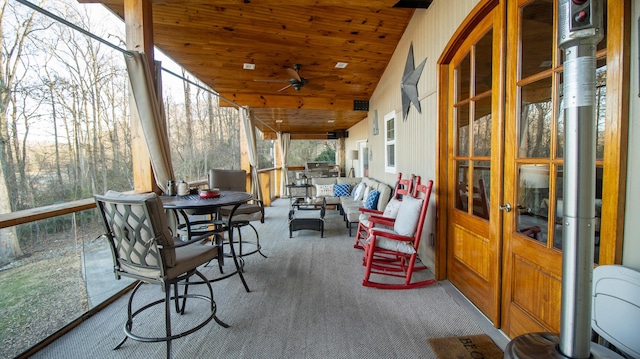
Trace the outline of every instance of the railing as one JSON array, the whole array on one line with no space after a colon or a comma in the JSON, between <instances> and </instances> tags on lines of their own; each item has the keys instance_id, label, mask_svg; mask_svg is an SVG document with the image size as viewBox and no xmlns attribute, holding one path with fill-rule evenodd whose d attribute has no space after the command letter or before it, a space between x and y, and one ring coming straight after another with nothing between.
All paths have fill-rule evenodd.
<instances>
[{"instance_id":1,"label":"railing","mask_svg":"<svg viewBox=\"0 0 640 359\"><path fill-rule=\"evenodd\" d=\"M280 197L280 170L277 168L258 169L258 173L260 180L264 206L270 206L272 200L276 198ZM208 186L207 179L199 179L201 180L189 181L188 183L191 188L202 186ZM247 191L251 191L252 179L249 173L247 173Z\"/></svg>"},{"instance_id":2,"label":"railing","mask_svg":"<svg viewBox=\"0 0 640 359\"><path fill-rule=\"evenodd\" d=\"M28 356L60 335L69 330L125 292L133 281L126 279L114 280L112 258L107 242L98 238L103 232L101 220L93 198L79 200L9 213L0 215L0 236L12 231L17 236L22 254L0 268L0 324L0 357ZM280 189L281 172L278 167L258 170L266 206L271 204L271 200L282 196ZM288 166L289 171L304 170L304 166ZM204 180L190 182L191 185L206 184Z\"/></svg>"},{"instance_id":3,"label":"railing","mask_svg":"<svg viewBox=\"0 0 640 359\"><path fill-rule=\"evenodd\" d=\"M36 221L86 210L91 209L96 207L95 201L91 198L79 200L65 203L46 206L3 214L0 214L0 228L5 228Z\"/></svg>"},{"instance_id":4,"label":"railing","mask_svg":"<svg viewBox=\"0 0 640 359\"><path fill-rule=\"evenodd\" d=\"M18 238L20 254L0 269L0 357L28 356L58 336L69 330L125 292L132 283L129 279L115 280L111 253L106 241L98 238L104 231L94 200L90 198L76 201L9 213L0 215L0 233L5 241L10 237Z\"/></svg>"}]
</instances>

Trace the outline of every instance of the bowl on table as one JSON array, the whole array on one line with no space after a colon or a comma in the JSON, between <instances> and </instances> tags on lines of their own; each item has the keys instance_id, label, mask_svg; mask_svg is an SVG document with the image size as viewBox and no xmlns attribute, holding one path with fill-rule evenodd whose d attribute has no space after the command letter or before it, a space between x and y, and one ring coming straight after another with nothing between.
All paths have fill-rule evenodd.
<instances>
[{"instance_id":1,"label":"bowl on table","mask_svg":"<svg viewBox=\"0 0 640 359\"><path fill-rule=\"evenodd\" d=\"M220 196L220 192L219 189L215 188L211 189L203 189L199 190L198 194L200 198L206 199L209 198L215 198Z\"/></svg>"}]
</instances>

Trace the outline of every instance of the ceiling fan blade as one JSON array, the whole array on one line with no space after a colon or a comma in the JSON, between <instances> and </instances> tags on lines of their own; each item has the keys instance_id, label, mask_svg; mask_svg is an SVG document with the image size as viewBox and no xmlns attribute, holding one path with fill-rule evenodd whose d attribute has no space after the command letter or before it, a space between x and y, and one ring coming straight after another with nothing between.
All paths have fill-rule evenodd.
<instances>
[{"instance_id":1,"label":"ceiling fan blade","mask_svg":"<svg viewBox=\"0 0 640 359\"><path fill-rule=\"evenodd\" d=\"M308 77L306 78L307 80L312 79L325 79L336 80L340 79L340 77L336 75L324 75L322 76L318 76Z\"/></svg>"},{"instance_id":2,"label":"ceiling fan blade","mask_svg":"<svg viewBox=\"0 0 640 359\"><path fill-rule=\"evenodd\" d=\"M284 91L285 90L292 86L291 84L288 85L278 90L278 92Z\"/></svg>"},{"instance_id":3,"label":"ceiling fan blade","mask_svg":"<svg viewBox=\"0 0 640 359\"><path fill-rule=\"evenodd\" d=\"M301 78L298 72L295 70L291 68L286 68L287 71L290 76L298 81L301 81Z\"/></svg>"},{"instance_id":4,"label":"ceiling fan blade","mask_svg":"<svg viewBox=\"0 0 640 359\"><path fill-rule=\"evenodd\" d=\"M320 85L321 84L308 83L304 86L312 90L324 90L324 86Z\"/></svg>"},{"instance_id":5,"label":"ceiling fan blade","mask_svg":"<svg viewBox=\"0 0 640 359\"><path fill-rule=\"evenodd\" d=\"M255 79L252 81L257 82L274 83L286 83L290 81L286 80L263 80Z\"/></svg>"}]
</instances>

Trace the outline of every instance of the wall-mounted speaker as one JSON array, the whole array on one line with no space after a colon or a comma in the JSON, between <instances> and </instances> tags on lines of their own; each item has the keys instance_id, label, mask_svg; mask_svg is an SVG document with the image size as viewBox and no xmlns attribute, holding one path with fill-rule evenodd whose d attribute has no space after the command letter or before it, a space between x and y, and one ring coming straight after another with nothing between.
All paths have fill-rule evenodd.
<instances>
[{"instance_id":1,"label":"wall-mounted speaker","mask_svg":"<svg viewBox=\"0 0 640 359\"><path fill-rule=\"evenodd\" d=\"M354 100L354 111L368 111L369 109L369 101L367 100Z\"/></svg>"},{"instance_id":2,"label":"wall-mounted speaker","mask_svg":"<svg viewBox=\"0 0 640 359\"><path fill-rule=\"evenodd\" d=\"M397 8L419 8L426 9L431 5L432 1L433 0L400 0L392 7Z\"/></svg>"},{"instance_id":3,"label":"wall-mounted speaker","mask_svg":"<svg viewBox=\"0 0 640 359\"><path fill-rule=\"evenodd\" d=\"M327 139L335 139L348 138L348 131L346 130L337 130L339 131L331 132L327 132Z\"/></svg>"}]
</instances>

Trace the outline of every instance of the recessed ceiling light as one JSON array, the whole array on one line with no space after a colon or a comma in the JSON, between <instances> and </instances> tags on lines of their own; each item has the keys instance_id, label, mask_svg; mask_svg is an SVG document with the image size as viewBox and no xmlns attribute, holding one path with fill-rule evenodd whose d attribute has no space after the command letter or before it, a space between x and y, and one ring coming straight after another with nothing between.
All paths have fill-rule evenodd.
<instances>
[{"instance_id":1,"label":"recessed ceiling light","mask_svg":"<svg viewBox=\"0 0 640 359\"><path fill-rule=\"evenodd\" d=\"M280 119L275 121L277 123L281 123L284 121Z\"/></svg>"},{"instance_id":2,"label":"recessed ceiling light","mask_svg":"<svg viewBox=\"0 0 640 359\"><path fill-rule=\"evenodd\" d=\"M334 120L329 120L326 122L330 123L334 123L336 121Z\"/></svg>"},{"instance_id":3,"label":"recessed ceiling light","mask_svg":"<svg viewBox=\"0 0 640 359\"><path fill-rule=\"evenodd\" d=\"M244 63L243 65L243 69L248 70L255 70L255 64L249 63Z\"/></svg>"},{"instance_id":4,"label":"recessed ceiling light","mask_svg":"<svg viewBox=\"0 0 640 359\"><path fill-rule=\"evenodd\" d=\"M343 69L347 67L348 65L348 63L344 62L337 62L335 66L335 68Z\"/></svg>"}]
</instances>

